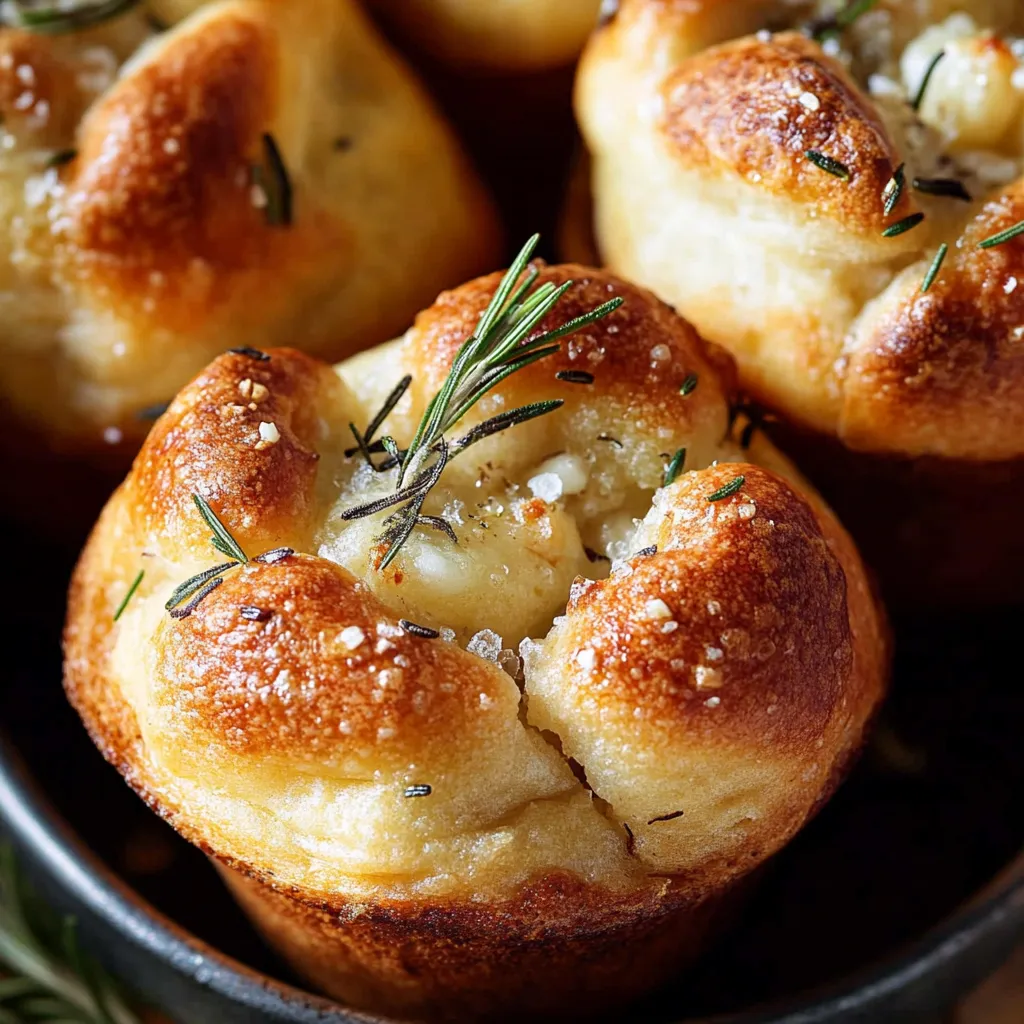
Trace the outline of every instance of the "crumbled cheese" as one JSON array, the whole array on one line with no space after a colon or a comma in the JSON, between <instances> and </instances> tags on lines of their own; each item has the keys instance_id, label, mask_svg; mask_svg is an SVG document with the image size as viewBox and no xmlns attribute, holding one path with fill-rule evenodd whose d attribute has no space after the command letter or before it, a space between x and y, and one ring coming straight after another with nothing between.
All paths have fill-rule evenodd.
<instances>
[{"instance_id":1,"label":"crumbled cheese","mask_svg":"<svg viewBox=\"0 0 1024 1024\"><path fill-rule=\"evenodd\" d=\"M548 503L552 503L558 500L564 491L561 477L553 472L544 472L528 479L528 485L534 497L539 498Z\"/></svg>"},{"instance_id":2,"label":"crumbled cheese","mask_svg":"<svg viewBox=\"0 0 1024 1024\"><path fill-rule=\"evenodd\" d=\"M671 617L672 611L663 599L659 598L654 598L647 601L644 608L646 618L651 619L667 619Z\"/></svg>"},{"instance_id":3,"label":"crumbled cheese","mask_svg":"<svg viewBox=\"0 0 1024 1024\"><path fill-rule=\"evenodd\" d=\"M554 501L563 495L573 495L583 493L589 481L589 470L586 462L579 456L567 453L561 453L545 460L537 469L528 484L535 497L540 497L547 501ZM548 493L555 494L552 498L546 497ZM552 476L557 477L557 482L549 478Z\"/></svg>"},{"instance_id":4,"label":"crumbled cheese","mask_svg":"<svg viewBox=\"0 0 1024 1024\"><path fill-rule=\"evenodd\" d=\"M264 400L270 392L263 384L256 382L252 384L251 394L252 400L257 403L258 403Z\"/></svg>"},{"instance_id":5,"label":"crumbled cheese","mask_svg":"<svg viewBox=\"0 0 1024 1024\"><path fill-rule=\"evenodd\" d=\"M805 91L799 95L799 102L807 109L811 111L818 111L821 105L819 99L812 93Z\"/></svg>"},{"instance_id":6,"label":"crumbled cheese","mask_svg":"<svg viewBox=\"0 0 1024 1024\"><path fill-rule=\"evenodd\" d=\"M699 690L706 689L717 689L723 685L722 674L719 669L705 666L697 666L694 671L696 688Z\"/></svg>"},{"instance_id":7,"label":"crumbled cheese","mask_svg":"<svg viewBox=\"0 0 1024 1024\"><path fill-rule=\"evenodd\" d=\"M280 440L280 433L276 425L272 422L262 421L259 425L259 433L261 440L269 445L273 444Z\"/></svg>"},{"instance_id":8,"label":"crumbled cheese","mask_svg":"<svg viewBox=\"0 0 1024 1024\"><path fill-rule=\"evenodd\" d=\"M596 662L596 655L594 650L590 648L583 648L576 653L575 660L583 670L589 672L594 669Z\"/></svg>"},{"instance_id":9,"label":"crumbled cheese","mask_svg":"<svg viewBox=\"0 0 1024 1024\"><path fill-rule=\"evenodd\" d=\"M338 640L342 645L350 650L355 650L365 641L365 632L358 626L353 625L345 628L338 634Z\"/></svg>"},{"instance_id":10,"label":"crumbled cheese","mask_svg":"<svg viewBox=\"0 0 1024 1024\"><path fill-rule=\"evenodd\" d=\"M716 696L712 696L707 699L704 703L706 707L713 708L718 707L721 702L721 698Z\"/></svg>"},{"instance_id":11,"label":"crumbled cheese","mask_svg":"<svg viewBox=\"0 0 1024 1024\"><path fill-rule=\"evenodd\" d=\"M241 395L245 398L249 398L252 391L252 381L248 377L239 382L238 389Z\"/></svg>"}]
</instances>

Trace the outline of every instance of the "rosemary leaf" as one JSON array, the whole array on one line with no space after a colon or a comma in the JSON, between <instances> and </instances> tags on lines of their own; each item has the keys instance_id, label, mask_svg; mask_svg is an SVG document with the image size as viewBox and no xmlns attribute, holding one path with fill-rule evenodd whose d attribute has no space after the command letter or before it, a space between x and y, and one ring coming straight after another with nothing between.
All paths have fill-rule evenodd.
<instances>
[{"instance_id":1,"label":"rosemary leaf","mask_svg":"<svg viewBox=\"0 0 1024 1024\"><path fill-rule=\"evenodd\" d=\"M807 150L804 155L808 160L820 169L833 176L845 181L850 181L850 170L845 164L816 150Z\"/></svg>"},{"instance_id":2,"label":"rosemary leaf","mask_svg":"<svg viewBox=\"0 0 1024 1024\"><path fill-rule=\"evenodd\" d=\"M986 239L979 243L979 247L983 249L992 248L1003 244L1011 240L1024 233L1024 221L1022 221Z\"/></svg>"},{"instance_id":3,"label":"rosemary leaf","mask_svg":"<svg viewBox=\"0 0 1024 1024\"><path fill-rule=\"evenodd\" d=\"M198 494L193 494L194 503L207 523L214 532L214 546L223 553L241 563L247 562L248 558L240 546L223 524L205 499Z\"/></svg>"},{"instance_id":4,"label":"rosemary leaf","mask_svg":"<svg viewBox=\"0 0 1024 1024\"><path fill-rule=\"evenodd\" d=\"M138 4L140 0L103 0L91 3L85 2L72 6L55 2L49 7L32 6L21 0L14 0L0 6L0 25L23 29L42 34L63 34L83 30L126 13Z\"/></svg>"},{"instance_id":5,"label":"rosemary leaf","mask_svg":"<svg viewBox=\"0 0 1024 1024\"><path fill-rule=\"evenodd\" d=\"M912 184L914 189L923 193L943 197L955 198L963 201L970 202L972 197L962 182L957 179L949 178L938 178L932 179L914 178Z\"/></svg>"},{"instance_id":6,"label":"rosemary leaf","mask_svg":"<svg viewBox=\"0 0 1024 1024\"><path fill-rule=\"evenodd\" d=\"M903 193L905 185L905 164L900 164L883 190L882 195L883 209L885 216L889 216L898 204Z\"/></svg>"},{"instance_id":7,"label":"rosemary leaf","mask_svg":"<svg viewBox=\"0 0 1024 1024\"><path fill-rule=\"evenodd\" d=\"M911 102L912 110L919 111L932 76L938 65L945 56L945 50L940 50L931 60L928 65L923 78L917 92Z\"/></svg>"},{"instance_id":8,"label":"rosemary leaf","mask_svg":"<svg viewBox=\"0 0 1024 1024\"><path fill-rule=\"evenodd\" d=\"M692 372L685 378L680 386L679 391L680 394L685 397L692 393L695 389L698 383L698 376Z\"/></svg>"},{"instance_id":9,"label":"rosemary leaf","mask_svg":"<svg viewBox=\"0 0 1024 1024\"><path fill-rule=\"evenodd\" d=\"M735 494L742 488L745 482L745 477L740 475L718 489L705 499L709 502L716 502L722 500Z\"/></svg>"},{"instance_id":10,"label":"rosemary leaf","mask_svg":"<svg viewBox=\"0 0 1024 1024\"><path fill-rule=\"evenodd\" d=\"M679 448L670 460L664 472L663 479L663 486L668 487L676 480L684 465L686 453L686 448Z\"/></svg>"},{"instance_id":11,"label":"rosemary leaf","mask_svg":"<svg viewBox=\"0 0 1024 1024\"><path fill-rule=\"evenodd\" d=\"M939 272L947 254L949 246L944 241L940 246L927 272L921 287L921 293L923 294L928 292Z\"/></svg>"},{"instance_id":12,"label":"rosemary leaf","mask_svg":"<svg viewBox=\"0 0 1024 1024\"><path fill-rule=\"evenodd\" d=\"M925 214L920 212L912 214L889 226L882 231L882 236L888 238L896 237L905 233L918 226L925 218Z\"/></svg>"},{"instance_id":13,"label":"rosemary leaf","mask_svg":"<svg viewBox=\"0 0 1024 1024\"><path fill-rule=\"evenodd\" d=\"M116 610L113 616L113 621L117 622L125 610L128 604L140 585L145 574L145 570L140 570L134 579Z\"/></svg>"}]
</instances>

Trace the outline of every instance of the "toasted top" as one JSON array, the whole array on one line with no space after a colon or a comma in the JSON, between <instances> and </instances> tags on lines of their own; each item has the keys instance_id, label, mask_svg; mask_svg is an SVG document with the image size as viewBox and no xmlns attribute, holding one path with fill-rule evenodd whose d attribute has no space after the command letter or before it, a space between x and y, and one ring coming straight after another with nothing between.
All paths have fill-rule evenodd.
<instances>
[{"instance_id":1,"label":"toasted top","mask_svg":"<svg viewBox=\"0 0 1024 1024\"><path fill-rule=\"evenodd\" d=\"M75 574L67 627L67 689L101 748L146 798L203 848L302 894L409 900L506 899L523 883L559 874L602 890L662 892L667 875L689 896L718 891L780 847L828 795L855 751L884 688L886 651L880 614L852 544L822 503L759 434L745 451L730 431L728 361L651 294L597 270L537 265L540 282L574 282L537 333L618 296L626 301L610 315L562 341L561 351L501 381L451 432L451 441L485 419L529 401L561 397L563 407L462 450L442 472L421 510L427 516L387 568L379 569L383 511L345 514L394 491L396 470L375 471L351 445L350 421L361 431L405 373L414 381L381 429L406 446L423 411L499 281L485 277L442 296L401 340L357 357L337 370L291 350L223 354L179 395L148 438L130 475L107 507ZM166 611L173 589L193 575L223 564L193 497L203 496L248 558ZM681 448L688 450L678 479L662 487L667 465ZM145 574L115 623L114 615L141 569Z\"/></svg>"},{"instance_id":2,"label":"toasted top","mask_svg":"<svg viewBox=\"0 0 1024 1024\"><path fill-rule=\"evenodd\" d=\"M601 0L505 0L483 3L466 0L371 0L370 6L377 9L417 46L457 67L515 71L533 71L570 64L577 56L598 18Z\"/></svg>"},{"instance_id":3,"label":"toasted top","mask_svg":"<svg viewBox=\"0 0 1024 1024\"><path fill-rule=\"evenodd\" d=\"M151 422L143 410L170 400L181 385L226 346L300 341L304 349L335 358L393 335L439 288L489 264L494 252L495 217L451 134L417 83L350 0L227 0L218 3L165 5L169 28L156 33L141 6L84 31L52 35L0 28L0 118L4 143L0 165L0 291L7 299L0 390L16 416L78 448L140 439Z\"/></svg>"},{"instance_id":4,"label":"toasted top","mask_svg":"<svg viewBox=\"0 0 1024 1024\"><path fill-rule=\"evenodd\" d=\"M614 18L593 38L582 63L577 92L578 114L594 157L598 241L610 265L651 286L738 358L742 386L792 419L837 436L854 449L996 461L1024 454L1024 290L1019 289L1024 237L981 249L978 244L1024 221L1024 16L1019 4L997 0L968 4L945 0L884 0L842 30L826 17L836 6L824 3L682 2L623 0Z\"/></svg>"}]
</instances>

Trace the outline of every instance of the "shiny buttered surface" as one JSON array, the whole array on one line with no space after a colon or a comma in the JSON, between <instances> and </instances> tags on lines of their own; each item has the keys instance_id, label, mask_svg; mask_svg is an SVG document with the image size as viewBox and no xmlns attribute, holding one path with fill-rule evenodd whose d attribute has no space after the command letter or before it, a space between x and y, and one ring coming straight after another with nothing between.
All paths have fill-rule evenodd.
<instances>
[{"instance_id":1,"label":"shiny buttered surface","mask_svg":"<svg viewBox=\"0 0 1024 1024\"><path fill-rule=\"evenodd\" d=\"M576 58L598 20L602 0L426 0L370 0L370 7L378 10L418 47L430 52L448 64L464 68L486 68L498 71L534 71L568 65Z\"/></svg>"},{"instance_id":2,"label":"shiny buttered surface","mask_svg":"<svg viewBox=\"0 0 1024 1024\"><path fill-rule=\"evenodd\" d=\"M290 349L222 355L180 394L148 438L131 473L103 513L73 579L66 638L66 689L100 748L153 807L220 862L258 923L308 977L334 995L386 1012L467 1017L594 1008L626 1000L669 976L703 939L711 913L739 879L782 846L831 793L856 751L883 691L887 659L881 616L852 543L820 500L762 436L734 437L729 412L729 360L651 294L598 270L540 265L540 283L575 281L541 326L553 327L618 296L624 304L563 342L560 351L505 378L451 431L451 441L487 418L532 401L563 399L558 410L489 437L451 459L427 496L421 523L386 569L379 568L385 511L352 517L351 510L395 491L395 470L372 469L353 444L404 373L413 382L381 429L404 448L499 281L494 275L442 295L402 339L332 368ZM201 495L249 558L171 617L165 604L181 582L224 561L193 498Z\"/></svg>"},{"instance_id":3,"label":"shiny buttered surface","mask_svg":"<svg viewBox=\"0 0 1024 1024\"><path fill-rule=\"evenodd\" d=\"M577 78L576 109L593 159L596 235L609 266L651 287L737 357L743 386L799 424L836 437L852 448L882 453L1000 461L1024 454L1024 239L1013 232L1024 219L1024 7L1015 0L881 0L875 5L846 5L856 18L829 18L841 4L743 0L622 0L617 13L590 41Z\"/></svg>"},{"instance_id":4,"label":"shiny buttered surface","mask_svg":"<svg viewBox=\"0 0 1024 1024\"><path fill-rule=\"evenodd\" d=\"M0 339L0 397L12 419L68 449L86 450L122 439L138 441L150 425L147 409L165 403L217 353L234 345L291 343L333 359L393 336L441 288L494 263L495 216L451 133L412 76L349 0L227 0L223 2L131 5L127 13L82 30L54 34L0 28L0 292L5 313Z\"/></svg>"}]
</instances>

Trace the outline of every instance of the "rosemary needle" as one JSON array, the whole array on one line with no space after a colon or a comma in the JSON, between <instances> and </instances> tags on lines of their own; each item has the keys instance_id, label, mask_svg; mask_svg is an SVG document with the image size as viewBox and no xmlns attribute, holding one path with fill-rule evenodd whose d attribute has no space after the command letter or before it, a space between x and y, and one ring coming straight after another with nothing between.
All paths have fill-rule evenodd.
<instances>
[{"instance_id":1,"label":"rosemary needle","mask_svg":"<svg viewBox=\"0 0 1024 1024\"><path fill-rule=\"evenodd\" d=\"M716 502L733 495L739 491L743 486L745 482L745 477L741 474L706 497L708 502Z\"/></svg>"},{"instance_id":2,"label":"rosemary needle","mask_svg":"<svg viewBox=\"0 0 1024 1024\"><path fill-rule=\"evenodd\" d=\"M679 391L680 394L685 397L692 393L696 387L698 382L698 378L696 374L692 373L685 378L680 386Z\"/></svg>"},{"instance_id":3,"label":"rosemary needle","mask_svg":"<svg viewBox=\"0 0 1024 1024\"><path fill-rule=\"evenodd\" d=\"M889 226L882 231L882 236L888 238L896 237L905 233L918 226L925 218L925 214L920 212L912 214Z\"/></svg>"},{"instance_id":4,"label":"rosemary needle","mask_svg":"<svg viewBox=\"0 0 1024 1024\"><path fill-rule=\"evenodd\" d=\"M62 34L82 30L124 14L138 4L140 0L102 0L92 3L80 3L73 6L56 1L49 7L29 7L22 2L4 3L0 9L0 25L27 30L43 34Z\"/></svg>"},{"instance_id":5,"label":"rosemary needle","mask_svg":"<svg viewBox=\"0 0 1024 1024\"><path fill-rule=\"evenodd\" d=\"M674 454L665 469L663 479L663 486L668 487L676 480L682 470L685 461L686 453L686 448L680 448Z\"/></svg>"},{"instance_id":6,"label":"rosemary needle","mask_svg":"<svg viewBox=\"0 0 1024 1024\"><path fill-rule=\"evenodd\" d=\"M948 244L944 242L940 246L928 270L921 287L921 293L923 294L928 292L937 276L946 257L949 248Z\"/></svg>"},{"instance_id":7,"label":"rosemary needle","mask_svg":"<svg viewBox=\"0 0 1024 1024\"><path fill-rule=\"evenodd\" d=\"M845 164L814 149L805 151L805 156L809 161L820 169L833 176L845 181L850 181L850 170Z\"/></svg>"},{"instance_id":8,"label":"rosemary needle","mask_svg":"<svg viewBox=\"0 0 1024 1024\"><path fill-rule=\"evenodd\" d=\"M408 378L402 380L362 438L352 426L358 449L368 460L375 451L388 450L390 461L374 466L380 470L398 464L395 492L345 511L342 518L355 519L401 505L385 519L377 568L383 571L396 556L417 525L439 526L435 517L424 517L421 510L431 489L436 485L448 461L481 439L560 408L562 400L538 401L500 414L470 428L464 435L448 444L444 436L495 387L512 374L557 352L560 340L607 316L623 302L617 297L538 335L533 335L573 282L538 284L539 270L528 266L540 236L536 235L528 240L500 282L471 335L457 351L446 379L429 403L404 453L394 443L372 442L372 436L408 386ZM564 371L558 377L572 383L590 383L580 372Z\"/></svg>"},{"instance_id":9,"label":"rosemary needle","mask_svg":"<svg viewBox=\"0 0 1024 1024\"><path fill-rule=\"evenodd\" d=\"M928 65L917 92L911 103L912 108L915 112L919 110L923 101L926 90L935 71L938 65L945 56L945 50L941 50L934 55Z\"/></svg>"},{"instance_id":10,"label":"rosemary needle","mask_svg":"<svg viewBox=\"0 0 1024 1024\"><path fill-rule=\"evenodd\" d=\"M889 216L898 204L905 188L905 164L900 164L883 190L882 197L884 215Z\"/></svg>"},{"instance_id":11,"label":"rosemary needle","mask_svg":"<svg viewBox=\"0 0 1024 1024\"><path fill-rule=\"evenodd\" d=\"M117 622L122 615L131 599L137 590L145 574L145 570L140 570L134 579L116 610L113 616L113 621Z\"/></svg>"},{"instance_id":12,"label":"rosemary needle","mask_svg":"<svg viewBox=\"0 0 1024 1024\"><path fill-rule=\"evenodd\" d=\"M1024 233L1024 221L1021 221L1016 224L978 243L980 248L985 249L992 248L1003 244L1011 240Z\"/></svg>"}]
</instances>

